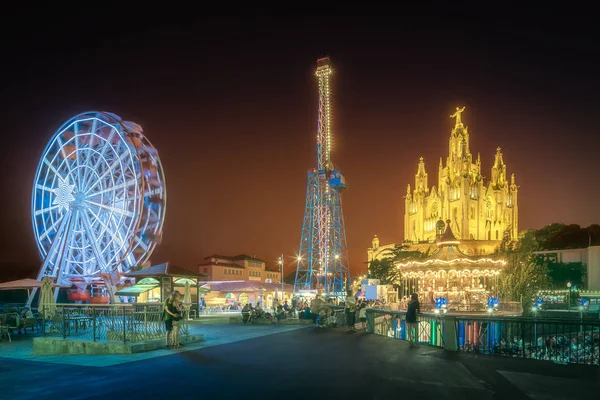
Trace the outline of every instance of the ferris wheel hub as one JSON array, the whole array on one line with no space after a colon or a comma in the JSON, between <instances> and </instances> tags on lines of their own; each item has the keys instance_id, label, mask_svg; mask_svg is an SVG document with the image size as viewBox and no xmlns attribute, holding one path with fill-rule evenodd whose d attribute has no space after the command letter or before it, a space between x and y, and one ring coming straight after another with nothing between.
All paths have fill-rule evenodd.
<instances>
[{"instance_id":1,"label":"ferris wheel hub","mask_svg":"<svg viewBox=\"0 0 600 400\"><path fill-rule=\"evenodd\" d=\"M76 192L74 196L74 200L72 204L75 208L81 209L83 208L87 208L87 198L84 192Z\"/></svg>"}]
</instances>

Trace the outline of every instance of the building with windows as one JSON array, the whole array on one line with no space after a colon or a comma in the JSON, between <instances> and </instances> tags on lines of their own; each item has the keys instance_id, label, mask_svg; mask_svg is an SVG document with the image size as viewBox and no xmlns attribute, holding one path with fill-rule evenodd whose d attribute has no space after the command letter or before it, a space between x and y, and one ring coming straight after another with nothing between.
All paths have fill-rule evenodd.
<instances>
[{"instance_id":1,"label":"building with windows","mask_svg":"<svg viewBox=\"0 0 600 400\"><path fill-rule=\"evenodd\" d=\"M563 264L567 266L572 263L581 263L585 268L585 284L588 290L593 291L600 291L600 246L593 246L591 245L585 248L569 249L560 249L534 252L534 254L541 255L548 261Z\"/></svg>"},{"instance_id":2,"label":"building with windows","mask_svg":"<svg viewBox=\"0 0 600 400\"><path fill-rule=\"evenodd\" d=\"M265 261L245 254L234 256L213 255L205 258L206 262L202 263L197 266L198 272L208 276L208 281L245 281L269 283L276 283L281 282L281 273L279 270L267 268Z\"/></svg>"}]
</instances>

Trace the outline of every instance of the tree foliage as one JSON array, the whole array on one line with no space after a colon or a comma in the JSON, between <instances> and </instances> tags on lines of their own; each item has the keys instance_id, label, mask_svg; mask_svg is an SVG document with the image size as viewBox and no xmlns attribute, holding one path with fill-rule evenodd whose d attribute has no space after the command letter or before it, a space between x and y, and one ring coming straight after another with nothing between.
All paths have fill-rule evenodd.
<instances>
[{"instance_id":1,"label":"tree foliage","mask_svg":"<svg viewBox=\"0 0 600 400\"><path fill-rule=\"evenodd\" d=\"M571 249L578 248L586 248L590 243L593 245L600 245L600 225L594 224L582 229L579 225L573 224L568 225L555 223L536 231L535 236L541 250Z\"/></svg>"},{"instance_id":2,"label":"tree foliage","mask_svg":"<svg viewBox=\"0 0 600 400\"><path fill-rule=\"evenodd\" d=\"M386 249L381 253L381 258L370 262L368 270L368 275L369 279L379 279L382 285L398 285L400 281L400 272L395 265L400 262L405 262L414 259L420 259L428 257L429 252L425 253L418 251L413 251L409 250L409 246L404 244L391 249Z\"/></svg>"},{"instance_id":3,"label":"tree foliage","mask_svg":"<svg viewBox=\"0 0 600 400\"><path fill-rule=\"evenodd\" d=\"M541 257L532 253L540 248L537 238L538 231L530 231L525 233L518 243L504 243L500 246L499 255L503 256L507 262L505 269L501 275L499 281L499 292L500 298L506 301L520 301L525 311L530 310L532 301L537 295L538 291L549 287L551 282L548 271L547 265L543 262Z\"/></svg>"}]
</instances>

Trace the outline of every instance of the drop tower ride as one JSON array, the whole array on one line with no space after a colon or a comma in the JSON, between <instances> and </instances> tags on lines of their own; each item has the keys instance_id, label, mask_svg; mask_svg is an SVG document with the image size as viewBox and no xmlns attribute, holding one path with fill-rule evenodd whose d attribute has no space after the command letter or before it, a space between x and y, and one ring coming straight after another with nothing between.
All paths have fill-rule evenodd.
<instances>
[{"instance_id":1,"label":"drop tower ride","mask_svg":"<svg viewBox=\"0 0 600 400\"><path fill-rule=\"evenodd\" d=\"M317 167L308 170L306 201L294 288L294 293L320 293L330 295L345 296L350 280L342 202L342 193L346 188L345 176L334 165L331 159L333 136L332 129L331 82L332 70L329 57L318 59L316 73L319 91L319 103L316 152L317 158Z\"/></svg>"}]
</instances>

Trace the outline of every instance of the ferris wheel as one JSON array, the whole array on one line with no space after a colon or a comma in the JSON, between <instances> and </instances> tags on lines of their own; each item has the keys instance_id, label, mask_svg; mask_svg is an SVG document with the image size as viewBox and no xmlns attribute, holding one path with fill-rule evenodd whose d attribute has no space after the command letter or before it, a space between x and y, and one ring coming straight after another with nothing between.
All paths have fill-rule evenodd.
<instances>
[{"instance_id":1,"label":"ferris wheel","mask_svg":"<svg viewBox=\"0 0 600 400\"><path fill-rule=\"evenodd\" d=\"M160 242L166 207L166 189L163 171L157 151L143 134L141 126L128 121L124 121L117 115L105 112L86 112L70 119L55 133L44 151L35 176L32 198L32 219L35 238L43 263L38 278L49 276L64 284L73 278L89 279L102 274L126 273L132 267L147 262L156 245Z\"/></svg>"}]
</instances>

